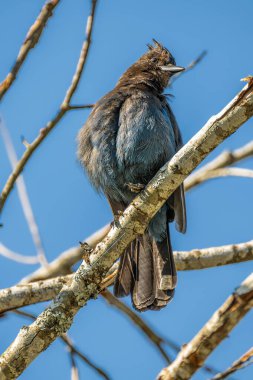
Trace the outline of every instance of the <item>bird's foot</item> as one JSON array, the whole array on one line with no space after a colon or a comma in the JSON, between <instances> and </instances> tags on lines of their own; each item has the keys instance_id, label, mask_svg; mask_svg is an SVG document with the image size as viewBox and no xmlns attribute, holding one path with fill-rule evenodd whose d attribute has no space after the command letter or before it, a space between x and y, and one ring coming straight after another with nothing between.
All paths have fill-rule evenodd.
<instances>
[{"instance_id":1,"label":"bird's foot","mask_svg":"<svg viewBox=\"0 0 253 380\"><path fill-rule=\"evenodd\" d=\"M112 227L115 225L116 227L120 227L119 219L121 215L122 216L123 215L123 211L119 210L118 210L116 214L114 216L114 220L111 224L111 228Z\"/></svg>"},{"instance_id":2,"label":"bird's foot","mask_svg":"<svg viewBox=\"0 0 253 380\"><path fill-rule=\"evenodd\" d=\"M79 242L80 246L82 250L83 255L82 256L86 263L88 263L90 266L90 255L92 254L93 250L93 248L86 242Z\"/></svg>"},{"instance_id":3,"label":"bird's foot","mask_svg":"<svg viewBox=\"0 0 253 380\"><path fill-rule=\"evenodd\" d=\"M130 191L134 193L138 193L145 188L145 185L144 184L136 183L138 184L130 183L125 184L127 185L127 186L130 190Z\"/></svg>"}]
</instances>

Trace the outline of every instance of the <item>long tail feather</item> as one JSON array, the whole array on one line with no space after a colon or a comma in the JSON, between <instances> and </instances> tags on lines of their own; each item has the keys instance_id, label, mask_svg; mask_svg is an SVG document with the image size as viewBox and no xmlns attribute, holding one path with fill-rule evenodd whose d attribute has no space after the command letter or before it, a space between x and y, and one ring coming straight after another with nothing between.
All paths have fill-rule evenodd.
<instances>
[{"instance_id":1,"label":"long tail feather","mask_svg":"<svg viewBox=\"0 0 253 380\"><path fill-rule=\"evenodd\" d=\"M121 297L131 293L133 305L138 311L153 310L159 310L167 305L169 301L173 298L174 290L177 281L176 272L170 240L169 229L167 234L162 242L158 242L147 232L142 236L137 238L135 242L130 245L121 258L118 275L115 282L114 291L116 296Z\"/></svg>"}]
</instances>

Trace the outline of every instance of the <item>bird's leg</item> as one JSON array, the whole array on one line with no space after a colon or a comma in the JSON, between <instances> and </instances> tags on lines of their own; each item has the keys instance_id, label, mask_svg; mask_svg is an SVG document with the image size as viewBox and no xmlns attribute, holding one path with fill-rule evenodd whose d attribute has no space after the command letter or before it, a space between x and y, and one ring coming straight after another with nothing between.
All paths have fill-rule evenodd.
<instances>
[{"instance_id":1,"label":"bird's leg","mask_svg":"<svg viewBox=\"0 0 253 380\"><path fill-rule=\"evenodd\" d=\"M145 188L145 185L143 184L137 183L135 184L130 182L125 185L130 189L130 191L134 193L138 193Z\"/></svg>"},{"instance_id":2,"label":"bird's leg","mask_svg":"<svg viewBox=\"0 0 253 380\"><path fill-rule=\"evenodd\" d=\"M114 215L114 220L111 224L111 228L112 227L115 225L116 227L120 227L119 220L120 216L122 216L123 212L124 211L118 210L117 211Z\"/></svg>"}]
</instances>

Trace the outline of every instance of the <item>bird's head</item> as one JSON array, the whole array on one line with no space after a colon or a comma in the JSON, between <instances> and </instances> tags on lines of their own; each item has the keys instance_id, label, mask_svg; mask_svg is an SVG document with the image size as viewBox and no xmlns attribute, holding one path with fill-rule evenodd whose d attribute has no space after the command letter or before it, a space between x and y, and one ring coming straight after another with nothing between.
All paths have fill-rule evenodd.
<instances>
[{"instance_id":1,"label":"bird's head","mask_svg":"<svg viewBox=\"0 0 253 380\"><path fill-rule=\"evenodd\" d=\"M184 70L184 68L176 65L175 59L171 53L161 44L157 41L153 39L154 44L152 45L148 44L148 51L143 55L123 74L118 83L119 85L130 84L134 84L143 83L154 88L159 92L162 92L168 85L170 78L175 74L180 72Z\"/></svg>"}]
</instances>

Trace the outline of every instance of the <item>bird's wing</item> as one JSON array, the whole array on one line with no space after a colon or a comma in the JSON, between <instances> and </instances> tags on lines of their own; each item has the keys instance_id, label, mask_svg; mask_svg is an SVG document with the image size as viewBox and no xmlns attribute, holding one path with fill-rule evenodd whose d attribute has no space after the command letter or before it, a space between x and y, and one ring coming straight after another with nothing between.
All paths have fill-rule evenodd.
<instances>
[{"instance_id":1,"label":"bird's wing","mask_svg":"<svg viewBox=\"0 0 253 380\"><path fill-rule=\"evenodd\" d=\"M175 191L173 195L174 199L174 207L175 217L176 227L179 232L184 233L186 232L187 222L186 214L185 197L184 190L184 186L182 183ZM166 101L166 107L173 129L175 138L176 148L177 151L182 147L183 143L181 134L175 117L170 107Z\"/></svg>"}]
</instances>

